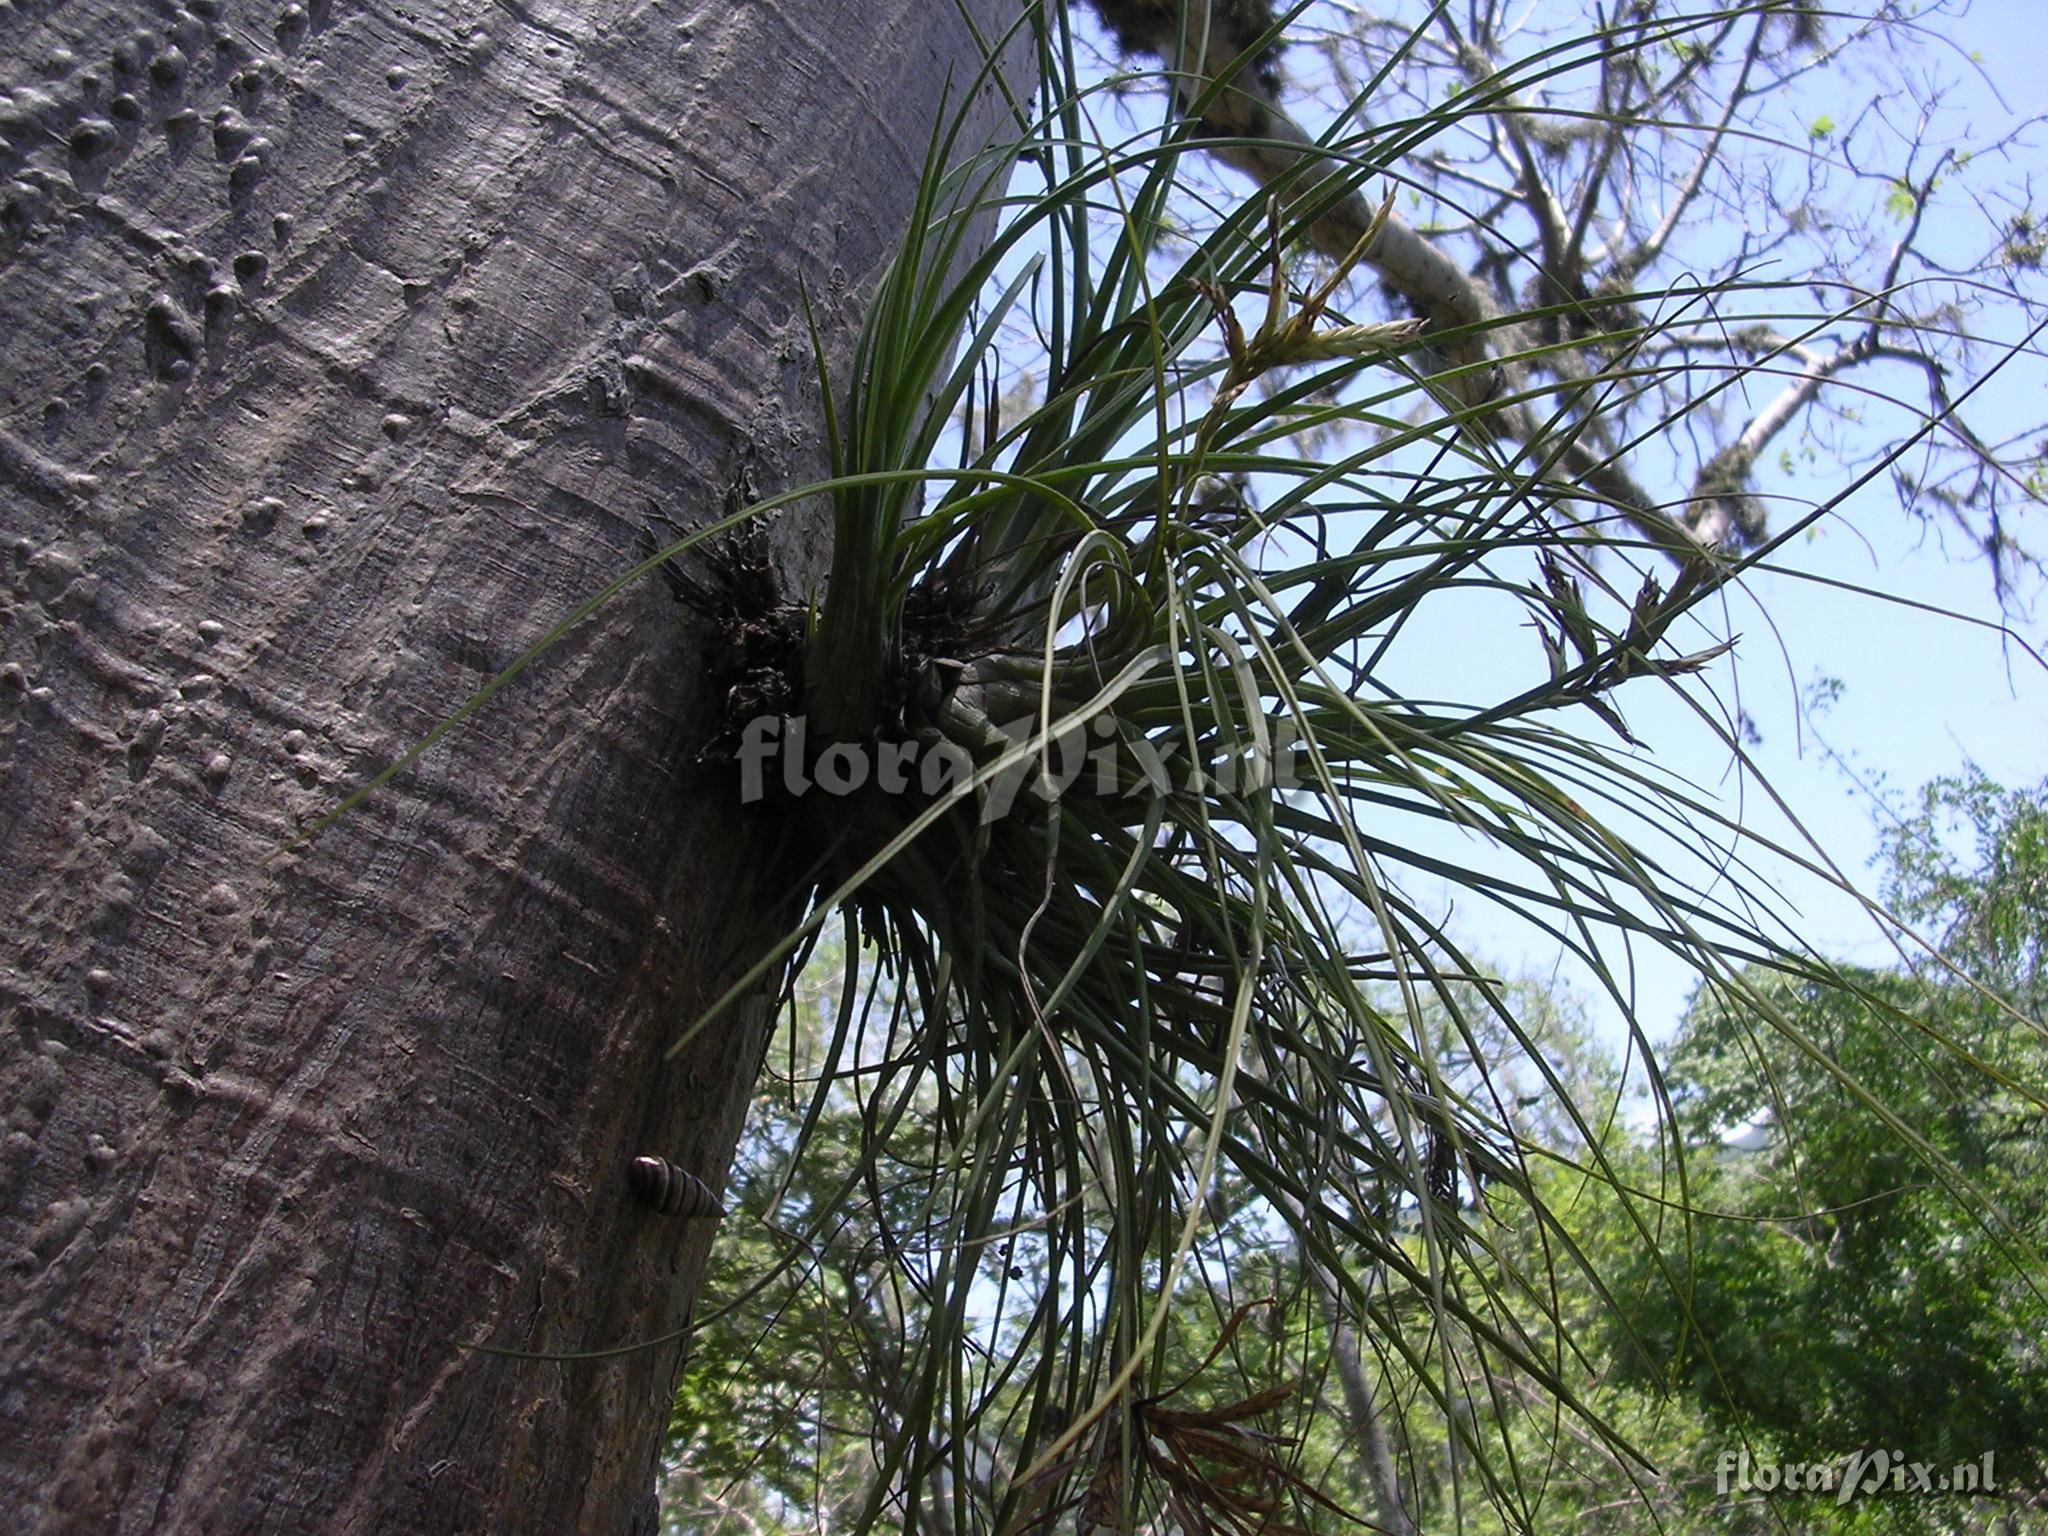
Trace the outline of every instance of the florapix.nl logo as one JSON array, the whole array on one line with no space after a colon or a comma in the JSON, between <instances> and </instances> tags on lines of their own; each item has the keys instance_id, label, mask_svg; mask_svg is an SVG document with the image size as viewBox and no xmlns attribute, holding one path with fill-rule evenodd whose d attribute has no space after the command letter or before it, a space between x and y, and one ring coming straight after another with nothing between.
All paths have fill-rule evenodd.
<instances>
[{"instance_id":1,"label":"florapix.nl logo","mask_svg":"<svg viewBox=\"0 0 2048 1536\"><path fill-rule=\"evenodd\" d=\"M917 794L929 799L979 794L984 823L1008 815L1024 792L1046 803L1072 792L1102 797L1164 795L1178 792L1244 794L1301 787L1304 755L1300 725L1285 715L1267 720L1257 739L1202 760L1173 734L1139 735L1121 729L1106 712L1082 724L1067 721L1046 732L1035 715L991 727L981 756L948 736L933 731L900 739L836 741L814 749L806 716L761 715L741 728L736 754L742 803L756 803L777 792L797 799L815 790L832 797L849 797L871 787L887 795Z\"/></svg>"},{"instance_id":2,"label":"florapix.nl logo","mask_svg":"<svg viewBox=\"0 0 2048 1536\"><path fill-rule=\"evenodd\" d=\"M1718 1461L1715 1483L1716 1493L1811 1494L1831 1496L1837 1504L1846 1505L1857 1498L1890 1495L1949 1496L1985 1494L1996 1492L1994 1453L1987 1450L1974 1460L1948 1464L1915 1460L1899 1449L1855 1450L1841 1456L1807 1462L1754 1459L1748 1450L1725 1452Z\"/></svg>"}]
</instances>

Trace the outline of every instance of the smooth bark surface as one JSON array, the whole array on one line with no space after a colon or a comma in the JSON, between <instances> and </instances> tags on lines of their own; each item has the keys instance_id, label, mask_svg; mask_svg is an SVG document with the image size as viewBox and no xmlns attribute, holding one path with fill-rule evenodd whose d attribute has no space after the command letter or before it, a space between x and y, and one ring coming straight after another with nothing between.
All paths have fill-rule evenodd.
<instances>
[{"instance_id":1,"label":"smooth bark surface","mask_svg":"<svg viewBox=\"0 0 2048 1536\"><path fill-rule=\"evenodd\" d=\"M761 1009L718 1024L672 1064L662 1047L771 937L790 879L723 779L691 760L715 706L698 679L706 638L652 581L624 596L386 790L303 849L281 845L463 702L565 611L631 563L652 507L687 526L717 515L749 478L763 489L816 473L816 403L798 276L840 350L902 222L941 94L958 99L979 58L957 6L907 0L343 5L0 3L0 310L8 331L0 378L0 888L12 917L0 957L5 1158L0 1170L0 1508L17 1531L602 1531L652 1528L652 1474L680 1344L574 1363L521 1360L468 1350L589 1351L679 1329L715 1229L657 1217L627 1192L629 1160L654 1151L719 1185L761 1049ZM785 584L799 591L821 568L821 519L793 513L772 537ZM1011 0L968 0L990 37L1016 17Z\"/></svg>"}]
</instances>

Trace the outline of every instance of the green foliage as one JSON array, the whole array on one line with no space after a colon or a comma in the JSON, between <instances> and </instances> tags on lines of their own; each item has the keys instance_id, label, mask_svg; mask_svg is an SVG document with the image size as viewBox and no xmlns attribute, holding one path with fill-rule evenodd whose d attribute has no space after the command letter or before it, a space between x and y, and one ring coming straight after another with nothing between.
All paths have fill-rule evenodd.
<instances>
[{"instance_id":1,"label":"green foliage","mask_svg":"<svg viewBox=\"0 0 2048 1536\"><path fill-rule=\"evenodd\" d=\"M2048 1447L2048 1285L2036 1256L2048 1242L2048 1118L2037 1094L2048 1060L2041 1019L2041 883L2048 878L2042 790L2009 794L1977 777L1930 785L1921 812L1890 835L1890 898L1900 915L1936 926L1940 959L1897 971L1848 971L1834 987L1772 978L1758 985L1799 1037L1762 1025L1747 1001L1702 989L1669 1064L1679 1139L1701 1149L1745 1126L1766 1133L1759 1149L1694 1158L1689 1218L1664 1243L1680 1271L1684 1311L1673 1310L1662 1278L1639 1272L1632 1320L1644 1344L1621 1355L1636 1380L1667 1372L1710 1410L1802 1459L1886 1446L1947 1467L1992 1452L2009 1486L2039 1481ZM1913 1131L1914 1145L1868 1114L1862 1095L1875 1095ZM1960 857L1944 836L1957 816L1977 835L1973 858Z\"/></svg>"},{"instance_id":2,"label":"green foliage","mask_svg":"<svg viewBox=\"0 0 2048 1536\"><path fill-rule=\"evenodd\" d=\"M1342 1351L1355 1352L1410 1520L1483 1531L1719 1529L1909 1532L1979 1528L1982 1506L1944 1501L1729 1498L1714 1475L1738 1445L1760 1462L1827 1460L1857 1448L1898 1447L1944 1468L1991 1454L2006 1490L2039 1478L2047 1310L1994 1231L1840 1087L1839 1067L1907 1117L2026 1238L2047 1236L2040 1113L1987 1078L1944 1076L1893 1032L1910 1004L1947 1028L1980 1059L2015 1077L2040 1066L2041 1036L1957 979L1846 971L1846 987L1759 985L1826 1055L1825 1066L1703 993L1667 1066L1679 1133L1697 1148L1758 1119L1786 1128L1760 1149L1693 1156L1686 1195L1656 1227L1683 1294L1646 1254L1632 1202L1669 1183L1654 1141L1633 1125L1617 1075L1564 998L1524 983L1499 990L1540 1064L1497 1022L1464 1034L1478 997L1428 1006L1425 1041L1447 1086L1490 1085L1532 1152L1530 1202L1484 1200L1491 1236L1465 1284L1504 1296L1547 1274L1552 1294L1523 1337L1539 1372L1502 1364L1442 1405L1392 1330L1440 1328L1423 1312L1396 1307L1363 1342L1344 1331L1315 1261L1241 1178L1224 1173L1161 1342L1165 1387L1133 1408L1151 1446L1228 1428L1219 1445L1285 1448L1268 1493L1296 1489L1288 1517L1301 1531L1347 1531L1377 1510L1365 1426L1335 1377ZM850 976L836 942L810 964L757 1096L692 1362L677 1399L668 1507L675 1529L793 1530L854 1515L882 1479L881 1441L908 1433L899 1394L930 1319L918 1304L934 1271L903 1190L929 1100L904 1116L913 1133L878 1152L858 1085L842 1078L815 1111L808 1103ZM1991 938L1979 960L2029 982L2035 914L2023 895L2043 872L2040 792L2009 794L1975 779L1931 785L1922 812L1893 833L1890 888L1897 906L1942 921L1955 953ZM1461 1471L1486 1416L1513 1475L1513 1503L1460 1501ZM981 1300L1003 1285L1042 1295L1045 1251L1030 1233L989 1245ZM1601 1104L1598 1162L1547 1084L1554 1078L1579 1105ZM1557 1383L1595 1411L1613 1438L1592 1436L1552 1407ZM1387 1278L1370 1254L1344 1250L1335 1259L1368 1294ZM1974 861L1948 846L1956 815L1979 836ZM1424 1248L1413 1217L1395 1223L1396 1242ZM860 1004L877 1016L899 1002L887 989ZM1583 1256L1582 1267L1553 1264L1560 1245ZM975 1454L1000 1466L1005 1447L988 1441ZM1016 1410L1021 1381L997 1391Z\"/></svg>"},{"instance_id":3,"label":"green foliage","mask_svg":"<svg viewBox=\"0 0 2048 1536\"><path fill-rule=\"evenodd\" d=\"M2038 1022L2048 1015L2048 860L2048 786L2009 791L1974 772L1927 785L1916 814L1899 822L1885 837L1890 876L1885 895L1890 907L1904 922L1929 933L1944 963L1935 978L1944 981L1951 965L2001 996L2026 1017ZM1960 853L1952 842L1958 833L1968 833L1970 848Z\"/></svg>"},{"instance_id":4,"label":"green foliage","mask_svg":"<svg viewBox=\"0 0 2048 1536\"><path fill-rule=\"evenodd\" d=\"M814 1521L850 1519L872 1484L874 1436L901 1427L898 1356L916 1330L918 1275L881 1236L904 1230L913 1218L893 1184L849 1190L847 1175L863 1166L865 1130L855 1099L842 1088L806 1115L846 971L837 943L822 946L797 990L765 1064L730 1181L728 1213L699 1302L690 1366L674 1400L665 1509L674 1530L711 1530L723 1521L753 1529L812 1528Z\"/></svg>"}]
</instances>

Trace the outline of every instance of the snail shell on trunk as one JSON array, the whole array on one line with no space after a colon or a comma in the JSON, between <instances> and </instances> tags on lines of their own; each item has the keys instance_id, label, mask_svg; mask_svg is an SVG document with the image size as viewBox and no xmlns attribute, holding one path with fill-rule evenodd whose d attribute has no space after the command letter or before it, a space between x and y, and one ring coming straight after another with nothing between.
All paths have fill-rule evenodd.
<instances>
[{"instance_id":1,"label":"snail shell on trunk","mask_svg":"<svg viewBox=\"0 0 2048 1536\"><path fill-rule=\"evenodd\" d=\"M717 1196L705 1182L664 1158L644 1155L635 1159L629 1170L628 1181L635 1194L661 1214L682 1218L715 1217L724 1215Z\"/></svg>"}]
</instances>

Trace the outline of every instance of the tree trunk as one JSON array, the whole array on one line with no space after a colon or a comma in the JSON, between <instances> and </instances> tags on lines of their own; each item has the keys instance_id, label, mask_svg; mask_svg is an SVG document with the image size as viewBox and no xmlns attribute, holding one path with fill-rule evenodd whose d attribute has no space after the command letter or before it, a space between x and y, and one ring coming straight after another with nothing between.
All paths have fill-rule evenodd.
<instances>
[{"instance_id":1,"label":"tree trunk","mask_svg":"<svg viewBox=\"0 0 2048 1536\"><path fill-rule=\"evenodd\" d=\"M0 415L0 888L14 917L0 961L5 1157L0 1173L0 1501L10 1531L651 1530L653 1473L680 1344L597 1360L529 1361L467 1346L562 1354L671 1335L686 1320L714 1227L662 1219L629 1196L625 1168L649 1150L719 1183L760 1056L761 1009L723 1021L672 1064L662 1047L769 940L791 892L721 776L692 762L709 716L697 633L654 582L629 592L394 783L303 848L287 840L461 704L572 605L629 565L651 505L688 526L717 514L750 473L763 488L815 474L817 406L799 275L840 358L908 209L933 114L974 77L977 49L956 5L820 0L454 0L401 7L0 0L0 243L5 399ZM786 516L772 538L782 581L797 591L823 567L822 521ZM988 37L1015 19L1015 0L968 0ZM984 91L967 143L999 120Z\"/></svg>"},{"instance_id":2,"label":"tree trunk","mask_svg":"<svg viewBox=\"0 0 2048 1536\"><path fill-rule=\"evenodd\" d=\"M1377 1406L1356 1333L1342 1313L1341 1301L1333 1283L1315 1260L1304 1254L1304 1262L1312 1268L1323 1295L1331 1333L1331 1355L1356 1443L1355 1454L1373 1490L1379 1528L1390 1536L1414 1536L1415 1526L1404 1505L1392 1442Z\"/></svg>"}]
</instances>

